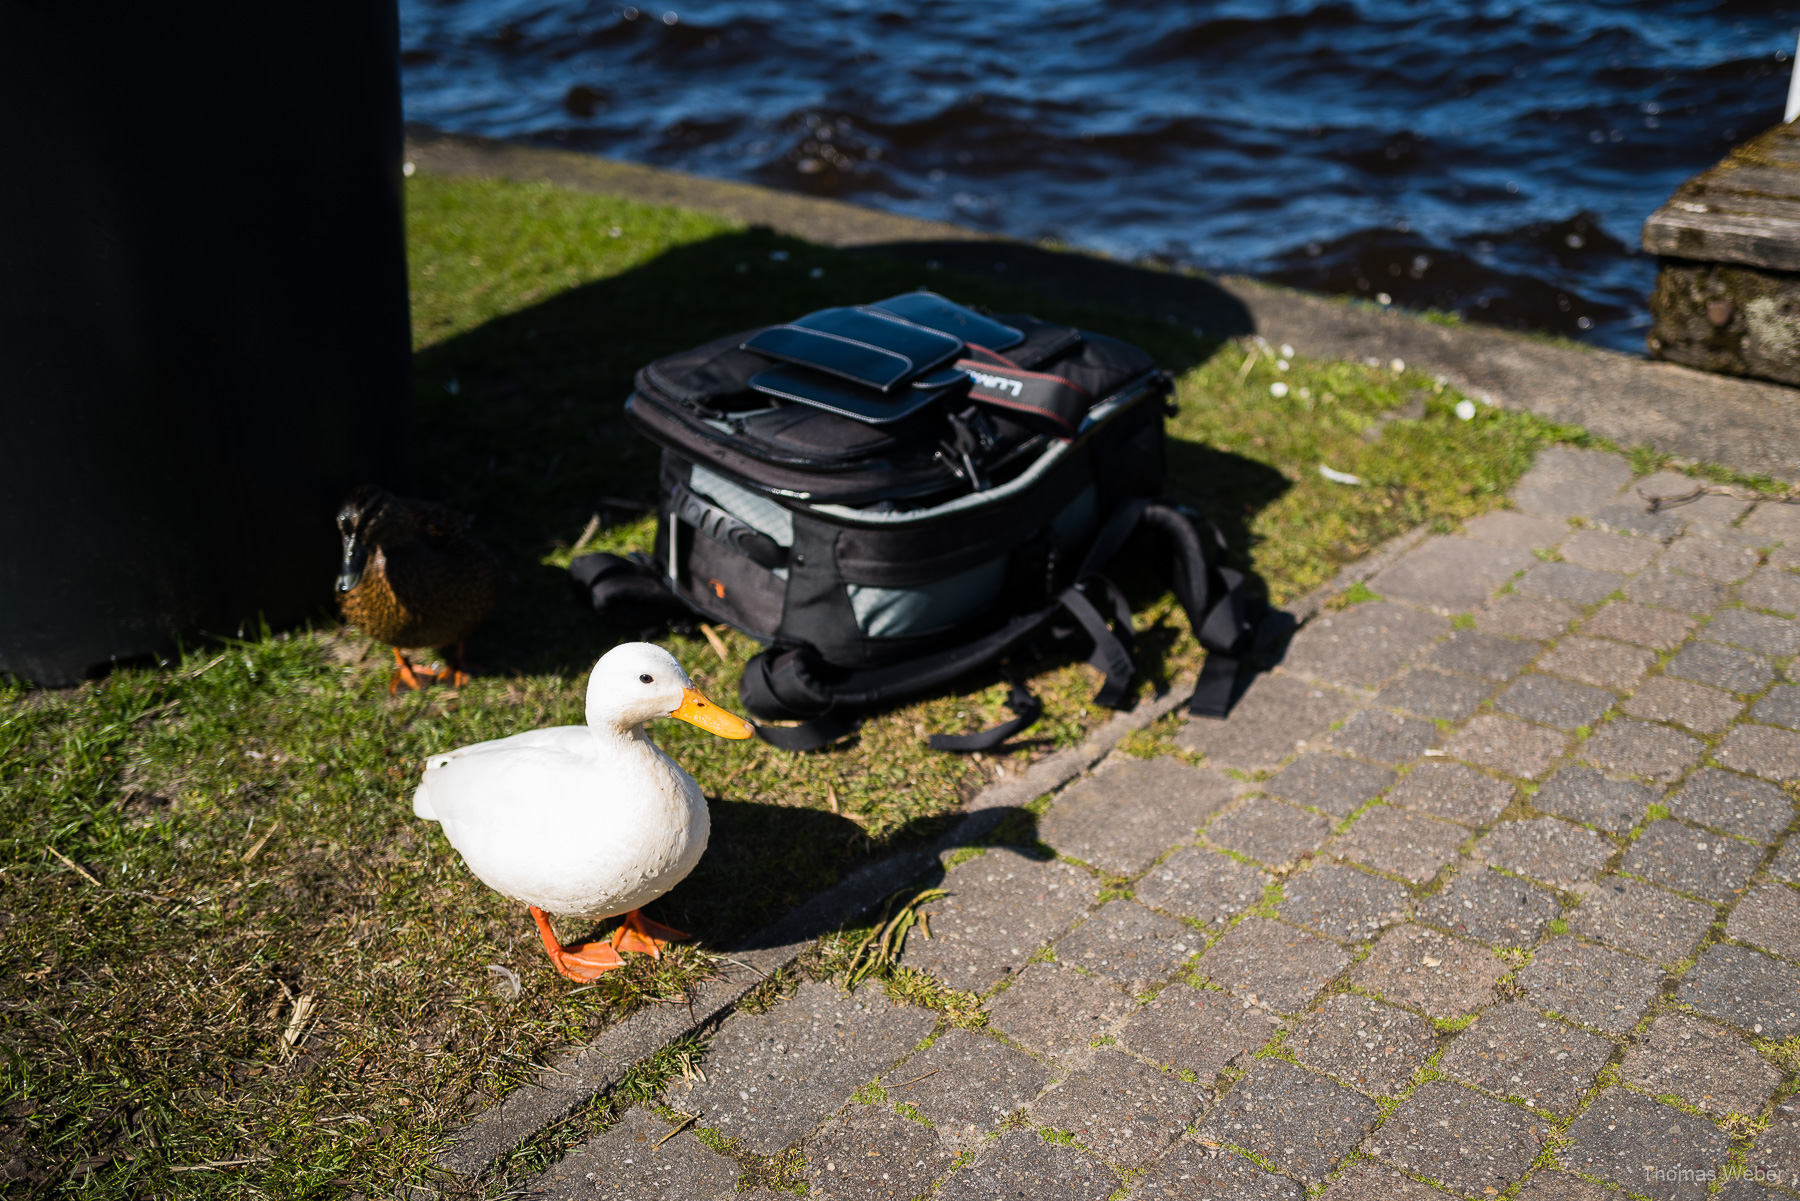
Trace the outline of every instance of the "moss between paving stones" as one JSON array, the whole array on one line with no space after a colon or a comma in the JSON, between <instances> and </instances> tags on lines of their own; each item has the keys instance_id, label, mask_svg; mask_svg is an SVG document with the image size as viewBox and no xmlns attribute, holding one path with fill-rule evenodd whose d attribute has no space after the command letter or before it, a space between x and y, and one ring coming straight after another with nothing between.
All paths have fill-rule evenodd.
<instances>
[{"instance_id":1,"label":"moss between paving stones","mask_svg":"<svg viewBox=\"0 0 1800 1201\"><path fill-rule=\"evenodd\" d=\"M1424 521L1451 524L1495 506L1541 445L1584 436L1524 414L1483 408L1466 423L1451 413L1460 396L1413 372L1280 358L1279 348L1213 344L1168 324L1084 309L871 256L844 254L693 213L533 185L415 176L407 188L422 493L468 510L507 565L501 608L468 647L483 675L463 690L388 697L383 652L322 616L319 628L208 639L167 665L128 668L62 693L0 680L0 885L7 936L0 950L0 1153L38 1190L75 1178L92 1193L224 1197L383 1194L423 1178L445 1131L530 1076L556 1045L584 1038L639 1004L676 997L711 961L693 946L576 989L549 973L524 915L471 879L435 829L412 820L406 800L426 753L537 726L579 721L584 670L617 635L570 602L561 568L575 551L645 546L652 527L626 504L651 498L656 454L625 430L619 406L642 362L726 331L926 283L964 299L1073 321L1139 342L1179 374L1169 491L1212 515L1276 601L1302 594L1385 539ZM1007 689L997 674L874 719L850 745L803 758L671 727L656 732L714 796L715 849L660 913L716 945L768 921L869 855L931 835L997 764L926 753L919 735L997 721ZM1025 664L1047 715L1004 769L1078 739L1104 716L1089 704L1096 681L1084 663ZM1139 611L1146 687L1194 665L1199 655L1178 614L1150 580L1126 578ZM725 630L726 662L698 637L669 641L703 688L729 704L751 642ZM1426 415L1364 431L1418 397ZM1320 463L1368 481L1349 488L1322 478ZM489 963L516 972L525 986L516 1000Z\"/></svg>"}]
</instances>

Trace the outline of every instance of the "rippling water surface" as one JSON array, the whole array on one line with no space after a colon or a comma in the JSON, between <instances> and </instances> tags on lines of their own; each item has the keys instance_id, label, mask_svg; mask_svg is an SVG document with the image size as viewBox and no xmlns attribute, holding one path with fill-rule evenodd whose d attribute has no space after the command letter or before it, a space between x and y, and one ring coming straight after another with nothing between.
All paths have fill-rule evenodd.
<instances>
[{"instance_id":1,"label":"rippling water surface","mask_svg":"<svg viewBox=\"0 0 1800 1201\"><path fill-rule=\"evenodd\" d=\"M1654 264L1635 251L1642 221L1683 179L1781 116L1800 4L1721 0L1335 0L1233 0L1123 4L875 0L655 3L641 8L577 0L401 0L406 116L450 130L520 138L1106 251L1264 277L1638 349Z\"/></svg>"}]
</instances>

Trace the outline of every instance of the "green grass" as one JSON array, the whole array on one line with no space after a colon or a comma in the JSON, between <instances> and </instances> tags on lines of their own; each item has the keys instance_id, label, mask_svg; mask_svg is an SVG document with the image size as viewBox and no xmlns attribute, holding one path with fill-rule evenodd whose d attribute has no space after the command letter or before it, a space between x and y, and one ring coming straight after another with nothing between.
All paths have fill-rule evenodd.
<instances>
[{"instance_id":1,"label":"green grass","mask_svg":"<svg viewBox=\"0 0 1800 1201\"><path fill-rule=\"evenodd\" d=\"M645 546L650 524L601 498L650 499L657 455L625 426L619 406L642 362L733 330L925 283L969 301L1075 321L1140 343L1180 373L1169 491L1217 520L1237 559L1277 601L1305 592L1387 537L1423 521L1453 522L1493 506L1540 445L1581 435L1488 407L1464 423L1428 379L1348 364L1296 360L1288 372L1160 321L1051 303L1033 295L872 255L833 251L699 215L537 186L418 177L407 188L422 493L469 511L506 566L502 604L468 649L482 675L462 690L389 697L385 653L321 614L317 627L197 645L169 665L128 667L77 689L47 691L0 679L0 1156L6 1197L377 1197L424 1178L445 1132L537 1071L535 1065L642 1004L673 1000L711 965L707 951L773 919L868 856L933 836L993 773L1077 740L1098 722L1091 668L1064 660L1019 662L1047 711L1025 747L981 762L927 752L921 734L999 721L1007 689L997 673L870 720L856 739L822 754L796 757L666 722L654 732L713 796L714 841L699 870L653 911L701 937L658 965L640 958L592 988L575 988L550 971L523 911L474 882L434 827L413 820L407 799L427 753L543 725L578 721L585 668L619 636L571 600L563 570L578 535L600 516L587 549ZM1147 574L1124 573L1139 610L1145 688L1199 661L1181 616ZM729 706L751 642L726 630L727 661L697 636L667 642L705 690ZM1418 391L1427 415L1363 432ZM1318 475L1321 461L1369 482L1348 488ZM518 973L524 990L513 1000L490 963Z\"/></svg>"}]
</instances>

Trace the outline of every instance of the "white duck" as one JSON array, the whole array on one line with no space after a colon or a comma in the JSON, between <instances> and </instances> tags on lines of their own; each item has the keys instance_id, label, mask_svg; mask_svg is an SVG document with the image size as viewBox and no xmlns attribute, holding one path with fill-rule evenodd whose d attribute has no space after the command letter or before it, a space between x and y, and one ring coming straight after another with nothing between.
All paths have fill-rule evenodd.
<instances>
[{"instance_id":1,"label":"white duck","mask_svg":"<svg viewBox=\"0 0 1800 1201\"><path fill-rule=\"evenodd\" d=\"M600 659L589 676L585 725L544 728L431 756L412 806L417 817L438 822L473 874L494 889L529 906L552 962L565 977L586 982L624 963L620 950L659 954L667 939L687 936L643 917L639 908L670 890L691 872L708 844L709 818L704 796L694 779L648 738L643 724L658 717L678 717L726 738L749 738L754 727L706 701L671 653L641 641L617 646ZM545 911L592 919L627 915L611 940L562 947Z\"/></svg>"}]
</instances>

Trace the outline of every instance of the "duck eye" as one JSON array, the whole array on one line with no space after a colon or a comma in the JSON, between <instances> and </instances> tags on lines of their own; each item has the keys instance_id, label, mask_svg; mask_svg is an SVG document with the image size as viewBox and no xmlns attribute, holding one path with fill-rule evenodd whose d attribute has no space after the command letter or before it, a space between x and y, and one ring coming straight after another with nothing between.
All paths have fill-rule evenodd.
<instances>
[{"instance_id":1,"label":"duck eye","mask_svg":"<svg viewBox=\"0 0 1800 1201\"><path fill-rule=\"evenodd\" d=\"M646 684L650 684L654 682L653 677L649 674L640 674L640 681Z\"/></svg>"}]
</instances>

